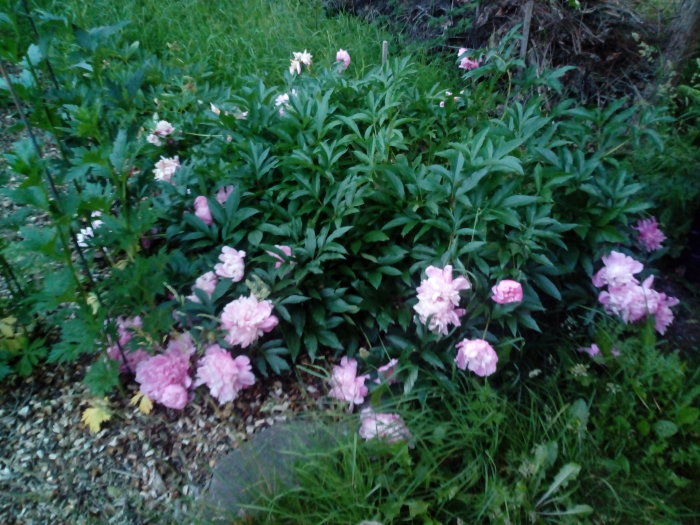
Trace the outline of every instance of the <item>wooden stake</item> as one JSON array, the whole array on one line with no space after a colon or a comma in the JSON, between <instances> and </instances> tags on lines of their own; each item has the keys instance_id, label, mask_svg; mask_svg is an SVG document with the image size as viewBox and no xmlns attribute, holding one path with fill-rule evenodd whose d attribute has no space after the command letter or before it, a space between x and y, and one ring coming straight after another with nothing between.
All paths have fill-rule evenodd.
<instances>
[{"instance_id":1,"label":"wooden stake","mask_svg":"<svg viewBox=\"0 0 700 525\"><path fill-rule=\"evenodd\" d=\"M520 49L520 58L524 63L526 59L527 50L529 39L534 1L535 0L528 0L524 7L524 11L523 32Z\"/></svg>"}]
</instances>

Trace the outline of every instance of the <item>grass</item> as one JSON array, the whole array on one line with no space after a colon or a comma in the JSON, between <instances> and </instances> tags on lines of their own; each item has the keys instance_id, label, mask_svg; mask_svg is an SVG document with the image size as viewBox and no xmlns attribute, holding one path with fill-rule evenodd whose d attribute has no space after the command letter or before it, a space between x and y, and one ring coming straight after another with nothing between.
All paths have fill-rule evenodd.
<instances>
[{"instance_id":1,"label":"grass","mask_svg":"<svg viewBox=\"0 0 700 525\"><path fill-rule=\"evenodd\" d=\"M144 48L168 57L175 64L202 64L215 75L213 79L235 85L242 76L255 74L269 82L280 83L293 51L310 50L317 64L332 65L338 48L348 49L353 63L347 73L359 76L380 62L382 40L390 42L390 53L400 52L402 46L397 36L377 25L368 24L355 17L342 13L331 17L326 16L321 0L194 0L176 0L165 2L157 0L125 0L121 2L98 0L87 2L80 0L37 0L35 7L61 14L83 28L112 24L124 20L131 21L126 30L129 40L138 40ZM450 68L428 66L432 59L417 51L415 58L422 72L420 82L456 81L457 75L448 73Z\"/></svg>"},{"instance_id":2,"label":"grass","mask_svg":"<svg viewBox=\"0 0 700 525\"><path fill-rule=\"evenodd\" d=\"M698 396L698 371L674 354L665 355L652 347L629 351L615 363L592 365L586 355L559 363L552 373L523 378L517 388L502 386L496 389L477 380L454 376L454 389L430 388L424 405L402 396L381 410L401 413L413 435L409 443L388 444L375 440L365 442L354 433L339 438L337 447L330 451L308 455L297 465L297 484L250 507L257 513L251 522L277 524L354 523L371 520L381 523L688 523L700 518L700 510L693 500L694 467L700 459L693 437L697 437L698 425L689 421L698 410L685 407L686 420L672 437L655 431L643 436L640 421L674 419L680 405Z\"/></svg>"}]
</instances>

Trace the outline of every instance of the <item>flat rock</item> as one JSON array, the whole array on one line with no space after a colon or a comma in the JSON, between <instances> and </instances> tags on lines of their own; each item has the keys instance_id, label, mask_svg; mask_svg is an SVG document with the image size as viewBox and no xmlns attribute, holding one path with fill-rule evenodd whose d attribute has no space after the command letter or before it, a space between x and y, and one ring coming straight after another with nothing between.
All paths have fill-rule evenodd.
<instances>
[{"instance_id":1,"label":"flat rock","mask_svg":"<svg viewBox=\"0 0 700 525\"><path fill-rule=\"evenodd\" d=\"M308 453L331 449L339 438L345 435L348 431L347 427L341 423L326 424L316 421L296 420L277 424L252 435L250 439L219 460L214 470L211 481L202 497L201 502L207 521L227 521L245 514L245 506L255 503L259 496L266 494L274 494L282 488L292 486L294 482L294 464Z\"/></svg>"}]
</instances>

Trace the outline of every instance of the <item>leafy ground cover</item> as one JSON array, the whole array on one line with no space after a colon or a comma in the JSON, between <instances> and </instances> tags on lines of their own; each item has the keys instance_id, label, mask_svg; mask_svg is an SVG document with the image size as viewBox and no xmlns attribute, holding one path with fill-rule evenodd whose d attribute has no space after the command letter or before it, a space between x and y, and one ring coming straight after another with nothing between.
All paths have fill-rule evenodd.
<instances>
[{"instance_id":1,"label":"leafy ground cover","mask_svg":"<svg viewBox=\"0 0 700 525\"><path fill-rule=\"evenodd\" d=\"M585 107L561 93L570 68L540 71L517 58L518 34L512 30L497 44L480 50L454 49L449 64L436 69L395 53L381 65L375 39L384 33L346 16L322 17L319 3L254 3L232 13L223 4L194 9L193 22L170 34L120 22L120 5L92 11L71 3L60 16L21 4L3 13L2 26L13 38L3 40L4 102L16 102L28 131L5 156L8 212L3 220L2 374L14 377L9 389L53 366L85 368L85 385L73 391L94 445L152 423L167 436L152 443L174 486L189 456L168 461L168 442L190 415L197 422L177 441L183 449L197 427L205 434L219 417L240 421L247 401L260 404L282 374L308 374L300 390L325 393L360 431L341 435L332 451L310 453L297 471L298 485L255 504L260 521L305 523L531 521L626 522L642 509L644 522L677 522L697 518L698 508L686 495L697 481L699 416L696 360L679 356L672 321L687 314L656 262L678 250L699 183L691 174L696 163L697 82L690 78L667 107L617 101L601 107ZM181 5L141 2L125 8L168 20ZM111 474L90 473L129 516L135 500L110 494ZM20 402L4 416L5 428L28 413ZM19 460L3 471L14 493L17 487ZM129 401L141 415L122 416ZM66 516L89 503L80 497ZM235 26L236 37L214 44ZM155 507L177 497L170 490ZM129 472L142 457L133 451Z\"/></svg>"}]
</instances>

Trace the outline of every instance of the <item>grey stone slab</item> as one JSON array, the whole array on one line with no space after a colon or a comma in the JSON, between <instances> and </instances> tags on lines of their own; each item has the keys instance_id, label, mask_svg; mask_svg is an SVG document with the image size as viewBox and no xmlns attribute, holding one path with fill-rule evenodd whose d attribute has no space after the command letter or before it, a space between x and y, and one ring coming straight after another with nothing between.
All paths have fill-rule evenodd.
<instances>
[{"instance_id":1,"label":"grey stone slab","mask_svg":"<svg viewBox=\"0 0 700 525\"><path fill-rule=\"evenodd\" d=\"M248 440L219 460L214 470L211 481L201 500L203 512L208 522L226 522L244 514L243 506L254 504L261 495L271 495L286 487L294 485L294 464L309 454L332 449L338 439L348 434L348 426L342 423L323 424L317 421L296 420L277 424L251 436Z\"/></svg>"}]
</instances>

